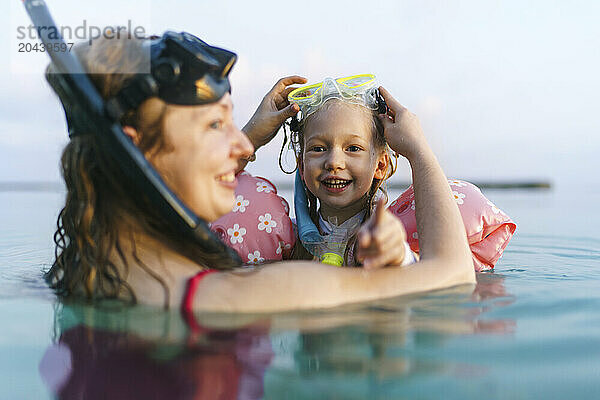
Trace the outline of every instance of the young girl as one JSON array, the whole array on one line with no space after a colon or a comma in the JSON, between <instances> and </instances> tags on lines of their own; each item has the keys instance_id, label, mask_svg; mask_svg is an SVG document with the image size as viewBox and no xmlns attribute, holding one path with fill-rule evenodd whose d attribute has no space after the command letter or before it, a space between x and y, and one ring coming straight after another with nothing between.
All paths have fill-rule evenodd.
<instances>
[{"instance_id":1,"label":"young girl","mask_svg":"<svg viewBox=\"0 0 600 400\"><path fill-rule=\"evenodd\" d=\"M335 80L328 78L322 83L299 88L290 93L289 100L298 104L302 113L301 121L296 120L291 125L298 166L298 173L295 197L296 214L300 241L296 245L294 257L305 259L314 257L324 262L336 265L357 266L362 264L366 268L374 268L389 265L406 265L417 261L406 241L406 234L402 223L382 206L388 200L382 184L396 171L391 161L393 153L386 143L382 121L379 116L379 111L385 112L386 106L379 96L374 75L364 74Z\"/></svg>"},{"instance_id":2,"label":"young girl","mask_svg":"<svg viewBox=\"0 0 600 400\"><path fill-rule=\"evenodd\" d=\"M212 225L213 229L249 263L292 258L301 259L317 259L329 264L352 266L362 265L368 269L394 265L408 265L416 260L414 252L420 253L422 249L416 215L419 207L416 203L415 190L412 186L390 205L388 211L374 205L384 205L387 197L382 187L385 180L393 174L392 154L402 152L408 139L403 135L384 135L384 125L392 123L396 118L395 112L382 101L373 75L367 74L332 80L295 89L281 87L279 91L289 91L288 102L265 97L253 119L254 125L267 127L256 147L269 141L282 123L272 116L293 115L301 109L301 120L293 118L290 126L298 168L294 201L297 227L295 234L286 201L278 196L274 185L263 178L254 177L244 172L238 175L237 203L232 212ZM459 208L471 249L473 265L476 271L492 270L517 228L512 220L485 197L477 187L465 181L447 180L451 195ZM398 105L407 122L399 124L420 130L417 117ZM421 202L422 212L431 213L426 196ZM406 154L409 160L421 154Z\"/></svg>"}]
</instances>

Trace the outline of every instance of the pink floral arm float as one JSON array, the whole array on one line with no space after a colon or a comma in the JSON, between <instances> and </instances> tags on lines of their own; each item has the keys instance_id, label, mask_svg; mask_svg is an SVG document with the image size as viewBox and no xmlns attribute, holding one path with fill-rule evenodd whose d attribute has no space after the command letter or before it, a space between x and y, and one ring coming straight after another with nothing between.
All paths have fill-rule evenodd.
<instances>
[{"instance_id":1,"label":"pink floral arm float","mask_svg":"<svg viewBox=\"0 0 600 400\"><path fill-rule=\"evenodd\" d=\"M277 191L274 185L266 179L254 176L242 170L237 176L238 184L235 192L236 198L232 212L220 218L211 225L211 229L227 244L237 252L245 263L256 264L264 261L289 259L296 240L293 224L289 216L289 205L285 199L277 195Z\"/></svg>"},{"instance_id":2,"label":"pink floral arm float","mask_svg":"<svg viewBox=\"0 0 600 400\"><path fill-rule=\"evenodd\" d=\"M493 269L516 230L516 225L510 218L483 195L478 187L465 181L449 179L449 184L463 220L472 254L475 270L479 272ZM390 205L389 210L402 221L406 229L408 242L412 250L418 253L419 248L415 214L415 204L414 191L412 185L404 192Z\"/></svg>"},{"instance_id":3,"label":"pink floral arm float","mask_svg":"<svg viewBox=\"0 0 600 400\"><path fill-rule=\"evenodd\" d=\"M220 218L211 225L211 229L240 255L244 262L255 264L270 260L281 260L289 258L296 241L296 235L293 222L289 216L289 206L286 200L277 194L275 186L266 179L242 171L237 177L236 200L232 212ZM475 271L491 270L500 257L514 233L516 225L509 217L485 197L477 187L465 181L448 180L464 222L469 243L473 256ZM415 215L414 191L412 185L390 205L389 210L403 222L407 233L408 242L412 250L418 253L419 249Z\"/></svg>"}]
</instances>

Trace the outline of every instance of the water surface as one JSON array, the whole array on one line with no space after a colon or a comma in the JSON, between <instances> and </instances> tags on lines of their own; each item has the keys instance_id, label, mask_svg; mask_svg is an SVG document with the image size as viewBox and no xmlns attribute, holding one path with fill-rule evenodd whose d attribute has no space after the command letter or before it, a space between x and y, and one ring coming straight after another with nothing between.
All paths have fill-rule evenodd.
<instances>
[{"instance_id":1,"label":"water surface","mask_svg":"<svg viewBox=\"0 0 600 400\"><path fill-rule=\"evenodd\" d=\"M600 398L600 235L596 232L600 221L596 208L600 195L565 191L491 191L483 192L518 223L517 233L493 273L479 274L477 286L456 288L321 311L267 315L234 316L207 314L195 315L192 326L178 314L142 307L126 309L58 303L42 281L40 273L50 265L53 256L52 235L63 194L56 192L0 192L0 315L3 326L0 343L0 399L63 398L206 398L329 399L446 398L526 399Z\"/></svg>"}]
</instances>

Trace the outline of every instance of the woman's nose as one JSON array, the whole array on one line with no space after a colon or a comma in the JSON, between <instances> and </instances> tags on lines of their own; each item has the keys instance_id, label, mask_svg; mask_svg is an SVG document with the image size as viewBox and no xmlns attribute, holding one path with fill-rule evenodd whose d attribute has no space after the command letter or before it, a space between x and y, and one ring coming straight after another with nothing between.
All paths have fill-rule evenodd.
<instances>
[{"instance_id":1,"label":"woman's nose","mask_svg":"<svg viewBox=\"0 0 600 400\"><path fill-rule=\"evenodd\" d=\"M345 162L343 152L338 149L331 149L328 153L327 157L325 161L325 169L331 171L345 168Z\"/></svg>"},{"instance_id":2,"label":"woman's nose","mask_svg":"<svg viewBox=\"0 0 600 400\"><path fill-rule=\"evenodd\" d=\"M236 127L234 127L234 132L232 140L232 150L234 157L239 158L244 158L246 159L250 157L254 154L254 147L248 138L247 135Z\"/></svg>"}]
</instances>

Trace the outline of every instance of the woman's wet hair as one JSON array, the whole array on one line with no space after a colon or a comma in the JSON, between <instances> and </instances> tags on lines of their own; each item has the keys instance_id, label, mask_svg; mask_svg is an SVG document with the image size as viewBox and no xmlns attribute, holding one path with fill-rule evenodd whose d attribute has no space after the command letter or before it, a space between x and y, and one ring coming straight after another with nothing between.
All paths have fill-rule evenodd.
<instances>
[{"instance_id":1,"label":"woman's wet hair","mask_svg":"<svg viewBox=\"0 0 600 400\"><path fill-rule=\"evenodd\" d=\"M67 190L65 205L59 215L54 236L55 248L55 260L50 270L46 273L46 280L58 295L65 297L76 296L91 300L108 299L126 299L132 303L136 302L135 294L124 278L129 272L129 257L163 287L166 308L169 304L169 287L157 272L144 264L138 255L135 239L136 232L141 232L163 243L171 249L197 263L199 268L205 267L227 269L234 267L226 262L231 258L221 254L206 254L196 244L185 242L161 216L145 196L134 195L131 184L125 179L109 150L99 144L95 134L77 131L63 151L61 159L61 171ZM101 37L91 43L76 46L74 50L94 85L104 99L115 96L132 75L116 72L141 70L143 62L147 62L142 49L143 39L109 39ZM167 104L158 98L149 98L140 107L125 114L121 119L122 126L131 126L142 134L137 148L149 159L158 153L170 151L171 147L163 134L164 118L168 108ZM47 74L54 73L52 64L48 67ZM117 263L123 265L124 269L117 268Z\"/></svg>"},{"instance_id":2,"label":"woman's wet hair","mask_svg":"<svg viewBox=\"0 0 600 400\"><path fill-rule=\"evenodd\" d=\"M296 158L296 164L297 168L302 168L302 160L305 149L305 131L314 119L319 118L321 114L337 104L344 104L344 106L353 108L357 112L363 112L369 119L372 138L375 150L379 154L386 151L389 155L390 161L388 165L388 170L384 179L378 179L374 178L365 200L366 208L366 213L363 221L366 221L372 214L374 207L374 201L379 191L387 203L387 191L384 186L385 181L395 173L396 168L396 164L391 162L392 159L397 157L388 146L384 134L384 128L383 124L379 118L376 110L374 111L360 105L347 103L337 99L331 99L323 103L319 109L305 118L290 124L290 138L291 146L294 150ZM318 226L318 199L307 187L306 191L308 202L309 214L314 223ZM345 265L358 265L357 260L348 260L349 251L356 241L356 234L348 242L346 249L346 253L344 257Z\"/></svg>"}]
</instances>

